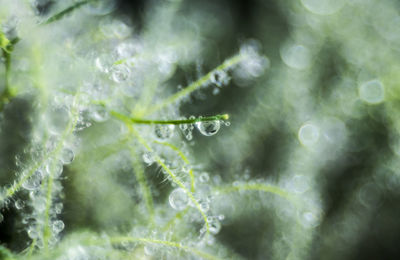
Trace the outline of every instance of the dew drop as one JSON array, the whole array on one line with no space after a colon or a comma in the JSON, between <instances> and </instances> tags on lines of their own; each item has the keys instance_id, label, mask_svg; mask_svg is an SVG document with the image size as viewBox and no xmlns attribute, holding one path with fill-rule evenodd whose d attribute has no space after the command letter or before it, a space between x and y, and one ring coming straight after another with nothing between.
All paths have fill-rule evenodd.
<instances>
[{"instance_id":1,"label":"dew drop","mask_svg":"<svg viewBox=\"0 0 400 260\"><path fill-rule=\"evenodd\" d=\"M157 137L158 138L162 140L170 138L173 135L174 125L156 125L155 128L155 134Z\"/></svg>"},{"instance_id":2,"label":"dew drop","mask_svg":"<svg viewBox=\"0 0 400 260\"><path fill-rule=\"evenodd\" d=\"M98 70L105 73L108 73L113 64L112 59L110 55L102 54L95 59L95 64Z\"/></svg>"},{"instance_id":3,"label":"dew drop","mask_svg":"<svg viewBox=\"0 0 400 260\"><path fill-rule=\"evenodd\" d=\"M304 212L301 216L301 218L300 220L302 225L306 228L313 228L319 225L320 220L317 214L314 213L310 211L306 211L308 212Z\"/></svg>"},{"instance_id":4,"label":"dew drop","mask_svg":"<svg viewBox=\"0 0 400 260\"><path fill-rule=\"evenodd\" d=\"M40 171L35 171L35 173L25 181L21 186L27 190L33 191L37 189L38 189L41 184L43 176L42 172Z\"/></svg>"},{"instance_id":5,"label":"dew drop","mask_svg":"<svg viewBox=\"0 0 400 260\"><path fill-rule=\"evenodd\" d=\"M144 162L149 165L153 164L155 160L154 155L150 152L146 152L144 153L143 153L142 157Z\"/></svg>"},{"instance_id":6,"label":"dew drop","mask_svg":"<svg viewBox=\"0 0 400 260\"><path fill-rule=\"evenodd\" d=\"M210 79L212 83L216 85L217 87L221 87L228 84L230 80L230 78L227 73L223 70L217 70L212 74Z\"/></svg>"},{"instance_id":7,"label":"dew drop","mask_svg":"<svg viewBox=\"0 0 400 260\"><path fill-rule=\"evenodd\" d=\"M200 209L204 212L205 212L209 211L210 207L209 202L206 200L201 200L200 202L199 200Z\"/></svg>"},{"instance_id":8,"label":"dew drop","mask_svg":"<svg viewBox=\"0 0 400 260\"><path fill-rule=\"evenodd\" d=\"M221 224L219 220L217 220L219 219L215 217L211 217L208 219L209 223L209 230L211 234L216 235L221 229Z\"/></svg>"},{"instance_id":9,"label":"dew drop","mask_svg":"<svg viewBox=\"0 0 400 260\"><path fill-rule=\"evenodd\" d=\"M303 125L302 125L298 133L298 137L301 143L305 146L310 146L314 145L318 141L320 134L319 128L313 124L307 123Z\"/></svg>"},{"instance_id":10,"label":"dew drop","mask_svg":"<svg viewBox=\"0 0 400 260\"><path fill-rule=\"evenodd\" d=\"M61 160L63 164L68 164L72 163L72 162L74 159L74 153L71 149L67 148L65 150L64 148L61 154Z\"/></svg>"},{"instance_id":11,"label":"dew drop","mask_svg":"<svg viewBox=\"0 0 400 260\"><path fill-rule=\"evenodd\" d=\"M46 172L50 175L51 175L55 178L59 177L61 174L63 170L63 163L60 161L57 161L53 162L49 162L46 166Z\"/></svg>"},{"instance_id":12,"label":"dew drop","mask_svg":"<svg viewBox=\"0 0 400 260\"><path fill-rule=\"evenodd\" d=\"M384 99L384 87L380 80L375 79L364 83L360 85L359 90L359 97L365 102L371 104L377 104L381 103Z\"/></svg>"},{"instance_id":13,"label":"dew drop","mask_svg":"<svg viewBox=\"0 0 400 260\"><path fill-rule=\"evenodd\" d=\"M112 80L116 82L116 83L120 83L127 80L130 74L130 70L127 66L123 65L116 65L111 68L111 76Z\"/></svg>"},{"instance_id":14,"label":"dew drop","mask_svg":"<svg viewBox=\"0 0 400 260\"><path fill-rule=\"evenodd\" d=\"M24 202L21 200L16 200L14 203L16 209L20 210L21 209L24 207Z\"/></svg>"},{"instance_id":15,"label":"dew drop","mask_svg":"<svg viewBox=\"0 0 400 260\"><path fill-rule=\"evenodd\" d=\"M303 70L309 67L311 63L311 54L308 48L302 45L298 45L294 44L295 45L285 45L280 51L281 57L285 64L290 67L299 70Z\"/></svg>"},{"instance_id":16,"label":"dew drop","mask_svg":"<svg viewBox=\"0 0 400 260\"><path fill-rule=\"evenodd\" d=\"M35 239L38 238L39 235L37 231L35 226L30 226L28 229L27 233L28 235L31 239Z\"/></svg>"},{"instance_id":17,"label":"dew drop","mask_svg":"<svg viewBox=\"0 0 400 260\"><path fill-rule=\"evenodd\" d=\"M60 214L61 213L63 208L63 204L61 203L56 203L54 207L55 209L56 214Z\"/></svg>"},{"instance_id":18,"label":"dew drop","mask_svg":"<svg viewBox=\"0 0 400 260\"><path fill-rule=\"evenodd\" d=\"M120 58L127 58L131 57L137 52L138 46L131 42L123 42L117 46L117 53Z\"/></svg>"},{"instance_id":19,"label":"dew drop","mask_svg":"<svg viewBox=\"0 0 400 260\"><path fill-rule=\"evenodd\" d=\"M90 108L90 115L91 119L92 119L97 122L103 122L109 119L109 114L107 110L104 106L100 105L97 105Z\"/></svg>"},{"instance_id":20,"label":"dew drop","mask_svg":"<svg viewBox=\"0 0 400 260\"><path fill-rule=\"evenodd\" d=\"M60 220L55 220L57 221L54 221L52 225L52 230L53 228L54 233L59 233L63 230L65 226L64 222Z\"/></svg>"},{"instance_id":21,"label":"dew drop","mask_svg":"<svg viewBox=\"0 0 400 260\"><path fill-rule=\"evenodd\" d=\"M199 177L201 183L202 182L204 183L208 182L210 178L208 173L206 172L202 172L204 173L201 173Z\"/></svg>"},{"instance_id":22,"label":"dew drop","mask_svg":"<svg viewBox=\"0 0 400 260\"><path fill-rule=\"evenodd\" d=\"M185 136L188 141L192 140L193 138L192 132L187 132L189 133Z\"/></svg>"},{"instance_id":23,"label":"dew drop","mask_svg":"<svg viewBox=\"0 0 400 260\"><path fill-rule=\"evenodd\" d=\"M196 126L200 133L206 136L210 136L214 135L219 131L220 127L220 122L219 120L216 120L212 121L208 121L196 122Z\"/></svg>"},{"instance_id":24,"label":"dew drop","mask_svg":"<svg viewBox=\"0 0 400 260\"><path fill-rule=\"evenodd\" d=\"M185 191L181 188L177 188L170 193L169 198L169 202L172 208L179 211L185 209L188 203L188 197Z\"/></svg>"}]
</instances>

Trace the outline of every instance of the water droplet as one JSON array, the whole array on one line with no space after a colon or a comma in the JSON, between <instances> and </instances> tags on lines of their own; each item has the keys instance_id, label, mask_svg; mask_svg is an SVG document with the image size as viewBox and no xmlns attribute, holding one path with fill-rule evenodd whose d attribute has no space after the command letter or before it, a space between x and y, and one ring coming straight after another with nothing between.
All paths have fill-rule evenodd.
<instances>
[{"instance_id":1,"label":"water droplet","mask_svg":"<svg viewBox=\"0 0 400 260\"><path fill-rule=\"evenodd\" d=\"M318 127L312 124L308 123L307 123L303 125L302 125L298 133L298 137L301 143L306 146L310 146L314 145L318 140L320 135L319 131L320 132Z\"/></svg>"},{"instance_id":2,"label":"water droplet","mask_svg":"<svg viewBox=\"0 0 400 260\"><path fill-rule=\"evenodd\" d=\"M196 126L200 133L206 136L210 136L214 135L219 131L220 127L220 121L218 120L213 120L215 121L210 121L196 122Z\"/></svg>"},{"instance_id":3,"label":"water droplet","mask_svg":"<svg viewBox=\"0 0 400 260\"><path fill-rule=\"evenodd\" d=\"M301 216L301 218L300 220L302 225L306 228L313 228L319 225L320 219L317 214L310 211L306 211L308 212L304 212Z\"/></svg>"},{"instance_id":4,"label":"water droplet","mask_svg":"<svg viewBox=\"0 0 400 260\"><path fill-rule=\"evenodd\" d=\"M338 11L346 4L346 0L301 0L302 3L305 8L309 11L316 14L323 15L329 15L333 14Z\"/></svg>"},{"instance_id":5,"label":"water droplet","mask_svg":"<svg viewBox=\"0 0 400 260\"><path fill-rule=\"evenodd\" d=\"M38 238L39 235L36 229L36 226L30 226L28 229L27 233L28 235L31 239L35 239Z\"/></svg>"},{"instance_id":6,"label":"water droplet","mask_svg":"<svg viewBox=\"0 0 400 260\"><path fill-rule=\"evenodd\" d=\"M56 203L54 207L55 209L56 214L61 214L63 208L63 204L61 203Z\"/></svg>"},{"instance_id":7,"label":"water droplet","mask_svg":"<svg viewBox=\"0 0 400 260\"><path fill-rule=\"evenodd\" d=\"M54 233L59 233L63 230L65 226L64 222L60 220L55 220L57 221L54 221L52 225L52 230L53 228Z\"/></svg>"},{"instance_id":8,"label":"water droplet","mask_svg":"<svg viewBox=\"0 0 400 260\"><path fill-rule=\"evenodd\" d=\"M217 87L221 87L228 84L230 80L230 78L227 73L226 71L222 70L217 70L212 74L210 78L211 82L217 86Z\"/></svg>"},{"instance_id":9,"label":"water droplet","mask_svg":"<svg viewBox=\"0 0 400 260\"><path fill-rule=\"evenodd\" d=\"M200 181L201 182L205 183L209 181L210 178L207 172L202 172L204 173L201 173L199 177Z\"/></svg>"},{"instance_id":10,"label":"water droplet","mask_svg":"<svg viewBox=\"0 0 400 260\"><path fill-rule=\"evenodd\" d=\"M218 216L218 219L221 221L225 219L225 216L221 214L221 215Z\"/></svg>"},{"instance_id":11,"label":"water droplet","mask_svg":"<svg viewBox=\"0 0 400 260\"><path fill-rule=\"evenodd\" d=\"M219 218L214 217L210 217L208 218L209 226L209 230L211 234L216 235L221 229L221 225L218 219Z\"/></svg>"},{"instance_id":12,"label":"water droplet","mask_svg":"<svg viewBox=\"0 0 400 260\"><path fill-rule=\"evenodd\" d=\"M124 43L120 43L117 47L117 53L120 58L129 58L133 56L137 52L138 46L132 42L122 42Z\"/></svg>"},{"instance_id":13,"label":"water droplet","mask_svg":"<svg viewBox=\"0 0 400 260\"><path fill-rule=\"evenodd\" d=\"M100 72L108 73L113 64L112 58L110 55L104 54L102 54L95 59L95 64L98 70L102 71Z\"/></svg>"},{"instance_id":14,"label":"water droplet","mask_svg":"<svg viewBox=\"0 0 400 260\"><path fill-rule=\"evenodd\" d=\"M22 187L28 190L33 191L37 189L38 189L41 184L43 176L42 172L38 170L39 171L35 171L32 176L27 179L22 185Z\"/></svg>"},{"instance_id":15,"label":"water droplet","mask_svg":"<svg viewBox=\"0 0 400 260\"><path fill-rule=\"evenodd\" d=\"M173 131L175 127L174 125L156 125L155 128L155 134L157 137L158 138L162 140L170 138L173 134Z\"/></svg>"},{"instance_id":16,"label":"water droplet","mask_svg":"<svg viewBox=\"0 0 400 260\"><path fill-rule=\"evenodd\" d=\"M126 66L122 64L121 65L117 65L112 67L111 70L112 75L111 76L112 80L116 82L116 83L120 83L127 80L130 75L130 69Z\"/></svg>"},{"instance_id":17,"label":"water droplet","mask_svg":"<svg viewBox=\"0 0 400 260\"><path fill-rule=\"evenodd\" d=\"M142 157L144 162L149 165L153 164L155 160L154 155L150 152L146 152L144 153L143 153Z\"/></svg>"},{"instance_id":18,"label":"water droplet","mask_svg":"<svg viewBox=\"0 0 400 260\"><path fill-rule=\"evenodd\" d=\"M169 202L172 208L176 210L181 210L185 209L189 201L186 192L181 188L177 188L170 193L169 198Z\"/></svg>"},{"instance_id":19,"label":"water droplet","mask_svg":"<svg viewBox=\"0 0 400 260\"><path fill-rule=\"evenodd\" d=\"M203 199L199 201L200 208L203 212L207 212L210 208L210 206L208 200L204 199Z\"/></svg>"},{"instance_id":20,"label":"water droplet","mask_svg":"<svg viewBox=\"0 0 400 260\"><path fill-rule=\"evenodd\" d=\"M188 141L192 140L193 138L192 132L187 132L189 133L185 136Z\"/></svg>"},{"instance_id":21,"label":"water droplet","mask_svg":"<svg viewBox=\"0 0 400 260\"><path fill-rule=\"evenodd\" d=\"M380 80L375 79L370 81L369 81L362 84L359 88L359 95L362 100L370 104L377 104L381 103L384 99L384 87Z\"/></svg>"},{"instance_id":22,"label":"water droplet","mask_svg":"<svg viewBox=\"0 0 400 260\"><path fill-rule=\"evenodd\" d=\"M306 192L310 187L309 188L309 183L307 177L302 175L296 175L288 182L287 187L288 190L293 192L299 194Z\"/></svg>"},{"instance_id":23,"label":"water droplet","mask_svg":"<svg viewBox=\"0 0 400 260\"><path fill-rule=\"evenodd\" d=\"M109 114L105 106L99 105L95 105L97 106L92 106L90 109L90 115L91 119L97 122L103 122L109 119Z\"/></svg>"},{"instance_id":24,"label":"water droplet","mask_svg":"<svg viewBox=\"0 0 400 260\"><path fill-rule=\"evenodd\" d=\"M45 168L47 173L55 178L60 177L63 170L63 164L62 162L57 160L58 161L53 162L49 162L46 166Z\"/></svg>"},{"instance_id":25,"label":"water droplet","mask_svg":"<svg viewBox=\"0 0 400 260\"><path fill-rule=\"evenodd\" d=\"M298 45L294 44L292 45L285 45L280 51L282 60L283 60L286 65L292 68L299 70L303 70L307 68L311 65L311 53L308 48L302 45Z\"/></svg>"},{"instance_id":26,"label":"water droplet","mask_svg":"<svg viewBox=\"0 0 400 260\"><path fill-rule=\"evenodd\" d=\"M74 153L71 149L67 148L65 150L64 148L61 154L61 160L63 164L68 164L72 163L72 162L74 159Z\"/></svg>"},{"instance_id":27,"label":"water droplet","mask_svg":"<svg viewBox=\"0 0 400 260\"><path fill-rule=\"evenodd\" d=\"M17 200L14 202L15 208L19 210L23 208L25 204L23 201L18 199L19 200Z\"/></svg>"}]
</instances>

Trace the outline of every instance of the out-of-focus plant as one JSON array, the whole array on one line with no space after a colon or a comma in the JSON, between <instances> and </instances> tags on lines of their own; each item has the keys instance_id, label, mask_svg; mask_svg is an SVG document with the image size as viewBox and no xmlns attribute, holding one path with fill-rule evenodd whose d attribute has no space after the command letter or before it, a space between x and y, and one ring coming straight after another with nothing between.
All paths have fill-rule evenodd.
<instances>
[{"instance_id":1,"label":"out-of-focus plant","mask_svg":"<svg viewBox=\"0 0 400 260\"><path fill-rule=\"evenodd\" d=\"M180 1L159 2L151 11L146 30L143 34L135 34L131 25L122 19L112 16L115 1L0 1L1 32L0 36L3 61L1 100L2 126L6 128L11 114L20 112L12 109L17 100L29 107L22 116L27 118L25 124L15 131L23 132L25 142L13 158L16 173L6 172L2 182L9 182L1 188L0 203L2 208L15 207L23 234L15 253L2 246L0 251L3 258L71 259L116 258L151 256L155 258L192 255L206 260L236 256L212 237L220 231L223 217L210 205L214 187L208 184L210 176L199 167L190 155L189 148L184 140L192 140L194 127L204 136L214 136L223 125L228 125L228 115L182 117L179 112L180 104L189 99L192 93L204 88L220 88L229 83L231 70L240 67L242 79L251 79L253 70L262 71L268 64L268 60L258 54L257 48L250 42L241 47L240 52L185 87L177 90L168 88L168 82L177 67L192 63L201 57L201 34L192 30L191 18L175 17L181 5ZM77 199L90 208L81 210L94 214L97 230L67 229L63 219L63 207L70 195L63 192L63 183L73 182L79 195ZM178 29L173 26L177 23L183 24Z\"/></svg>"},{"instance_id":2,"label":"out-of-focus plant","mask_svg":"<svg viewBox=\"0 0 400 260\"><path fill-rule=\"evenodd\" d=\"M147 1L146 14L139 26L116 11L117 2L109 0L31 0L0 0L0 43L1 53L0 76L0 231L11 235L0 247L0 259L335 259L359 259L363 252L375 247L380 259L389 258L396 236L393 231L400 227L395 204L400 200L398 166L399 157L398 80L400 41L400 21L399 4L395 0L188 1ZM250 2L236 7L241 13L233 15L235 2ZM237 21L231 18L246 15L247 20Z\"/></svg>"}]
</instances>

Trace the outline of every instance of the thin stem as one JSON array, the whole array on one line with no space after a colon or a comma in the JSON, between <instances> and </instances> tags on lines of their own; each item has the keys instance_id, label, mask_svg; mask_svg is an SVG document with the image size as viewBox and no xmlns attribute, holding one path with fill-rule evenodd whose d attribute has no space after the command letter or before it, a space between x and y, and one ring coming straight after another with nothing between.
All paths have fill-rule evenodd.
<instances>
[{"instance_id":1,"label":"thin stem","mask_svg":"<svg viewBox=\"0 0 400 260\"><path fill-rule=\"evenodd\" d=\"M167 124L174 125L189 124L193 124L199 122L213 121L220 120L226 120L230 119L228 114L218 115L206 117L199 117L194 119L172 120L153 120L149 119L131 118L124 115L115 111L110 111L111 115L120 120L126 123L139 124Z\"/></svg>"},{"instance_id":2,"label":"thin stem","mask_svg":"<svg viewBox=\"0 0 400 260\"><path fill-rule=\"evenodd\" d=\"M49 249L48 248L48 241L51 235L50 226L49 224L50 220L50 209L52 205L52 191L54 180L53 171L56 161L54 159L50 168L51 170L49 173L47 188L46 201L46 206L44 214L44 223L43 238L43 242L45 250ZM78 96L75 96L74 104L73 109L70 113L74 116L69 122L65 130L62 134L59 142L54 150L55 158L59 155L62 150L64 143L66 139L74 130L79 118L79 112L77 106Z\"/></svg>"},{"instance_id":3,"label":"thin stem","mask_svg":"<svg viewBox=\"0 0 400 260\"><path fill-rule=\"evenodd\" d=\"M205 252L199 250L195 248L187 246L185 246L179 243L170 241L160 240L148 238L141 238L122 236L120 237L114 237L110 238L110 242L114 244L118 243L129 242L137 242L147 244L156 244L175 248L179 249L209 260L218 260L221 259Z\"/></svg>"},{"instance_id":4,"label":"thin stem","mask_svg":"<svg viewBox=\"0 0 400 260\"><path fill-rule=\"evenodd\" d=\"M76 3L68 7L61 11L50 17L45 21L41 24L48 24L56 21L59 20L76 9L86 4L97 0L85 0Z\"/></svg>"},{"instance_id":5,"label":"thin stem","mask_svg":"<svg viewBox=\"0 0 400 260\"><path fill-rule=\"evenodd\" d=\"M171 149L178 153L179 156L181 157L185 164L189 165L190 164L189 161L182 151L177 147L167 142L163 142L155 141L153 142L159 144L172 148ZM191 180L191 192L194 192L195 190L195 180L193 172L193 169L190 168L189 173Z\"/></svg>"},{"instance_id":6,"label":"thin stem","mask_svg":"<svg viewBox=\"0 0 400 260\"><path fill-rule=\"evenodd\" d=\"M225 70L237 64L242 61L245 57L245 56L239 54L227 60L223 63L207 74L189 85L185 88L181 90L169 97L159 104L154 106L153 108L147 111L146 115L148 115L158 111L163 108L169 105L179 101L182 98L188 95L201 87L210 81L213 75L216 71Z\"/></svg>"},{"instance_id":7,"label":"thin stem","mask_svg":"<svg viewBox=\"0 0 400 260\"><path fill-rule=\"evenodd\" d=\"M142 164L139 162L137 153L132 144L129 148L133 159L132 164L134 172L135 172L136 178L140 186L144 199L147 209L150 215L150 220L153 221L154 215L154 208L153 201L150 189L148 185L144 174L144 170Z\"/></svg>"},{"instance_id":8,"label":"thin stem","mask_svg":"<svg viewBox=\"0 0 400 260\"><path fill-rule=\"evenodd\" d=\"M206 227L206 232L208 236L209 234L209 223L207 217L201 207L197 200L195 198L192 192L189 191L186 187L169 168L153 150L148 144L139 134L133 127L132 131L139 141L150 153L155 154L155 159L158 164L164 169L171 178L173 182L177 184L181 189L185 191L189 198L198 210L202 217L205 223Z\"/></svg>"}]
</instances>

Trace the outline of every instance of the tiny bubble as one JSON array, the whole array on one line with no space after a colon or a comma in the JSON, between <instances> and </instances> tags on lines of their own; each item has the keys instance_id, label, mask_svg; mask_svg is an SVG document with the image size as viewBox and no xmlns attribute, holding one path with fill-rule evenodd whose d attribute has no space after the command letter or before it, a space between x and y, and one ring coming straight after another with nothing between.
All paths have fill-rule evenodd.
<instances>
[{"instance_id":1,"label":"tiny bubble","mask_svg":"<svg viewBox=\"0 0 400 260\"><path fill-rule=\"evenodd\" d=\"M183 210L187 205L189 201L188 202L188 197L185 191L181 188L177 188L170 193L169 198L169 202L172 208L176 210Z\"/></svg>"},{"instance_id":2,"label":"tiny bubble","mask_svg":"<svg viewBox=\"0 0 400 260\"><path fill-rule=\"evenodd\" d=\"M55 233L59 233L63 230L65 226L64 222L60 220L57 220L53 222L52 227L52 228Z\"/></svg>"}]
</instances>

